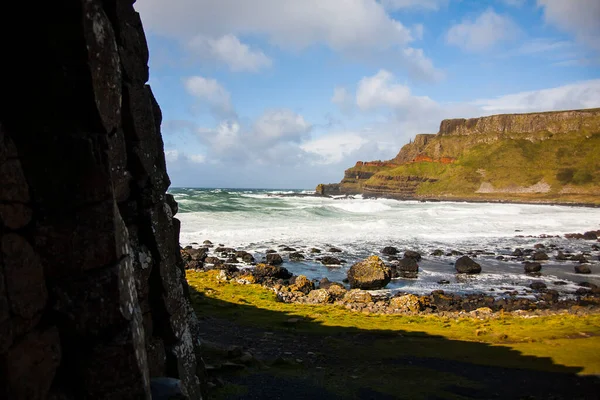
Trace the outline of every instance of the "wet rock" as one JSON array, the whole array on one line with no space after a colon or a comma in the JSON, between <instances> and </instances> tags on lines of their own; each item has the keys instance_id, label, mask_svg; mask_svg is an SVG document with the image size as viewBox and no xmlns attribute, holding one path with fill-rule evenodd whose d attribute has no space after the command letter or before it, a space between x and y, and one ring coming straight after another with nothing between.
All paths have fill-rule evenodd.
<instances>
[{"instance_id":1,"label":"wet rock","mask_svg":"<svg viewBox=\"0 0 600 400\"><path fill-rule=\"evenodd\" d=\"M294 252L289 255L289 259L292 261L301 261L305 259L304 255L298 252Z\"/></svg>"},{"instance_id":2,"label":"wet rock","mask_svg":"<svg viewBox=\"0 0 600 400\"><path fill-rule=\"evenodd\" d=\"M267 262L266 263L270 265L280 265L283 263L283 259L282 258L279 254L275 253L269 253L271 254L267 254L266 260Z\"/></svg>"},{"instance_id":3,"label":"wet rock","mask_svg":"<svg viewBox=\"0 0 600 400\"><path fill-rule=\"evenodd\" d=\"M381 251L382 254L387 255L394 255L398 253L399 252L397 248L390 246L386 246L388 247L384 247Z\"/></svg>"},{"instance_id":4,"label":"wet rock","mask_svg":"<svg viewBox=\"0 0 600 400\"><path fill-rule=\"evenodd\" d=\"M583 234L583 239L586 240L597 240L598 238L598 231L588 231Z\"/></svg>"},{"instance_id":5,"label":"wet rock","mask_svg":"<svg viewBox=\"0 0 600 400\"><path fill-rule=\"evenodd\" d=\"M255 262L255 259L253 255L249 253L245 253L242 257L242 260L244 263L251 264Z\"/></svg>"},{"instance_id":6,"label":"wet rock","mask_svg":"<svg viewBox=\"0 0 600 400\"><path fill-rule=\"evenodd\" d=\"M547 247L544 245L545 244L539 243L534 245L534 249L544 249Z\"/></svg>"},{"instance_id":7,"label":"wet rock","mask_svg":"<svg viewBox=\"0 0 600 400\"><path fill-rule=\"evenodd\" d=\"M264 278L287 279L291 278L292 274L285 268L277 266L265 264L258 264L253 271L253 275L258 278L264 279Z\"/></svg>"},{"instance_id":8,"label":"wet rock","mask_svg":"<svg viewBox=\"0 0 600 400\"><path fill-rule=\"evenodd\" d=\"M317 248L311 248L310 251L310 253L316 254L321 253L321 250Z\"/></svg>"},{"instance_id":9,"label":"wet rock","mask_svg":"<svg viewBox=\"0 0 600 400\"><path fill-rule=\"evenodd\" d=\"M415 260L416 261L420 261L422 257L421 258L421 254L415 251L409 250L404 253L404 258L411 258Z\"/></svg>"},{"instance_id":10,"label":"wet rock","mask_svg":"<svg viewBox=\"0 0 600 400\"><path fill-rule=\"evenodd\" d=\"M287 246L286 246L282 248L281 251L290 252L295 252L296 250L297 249Z\"/></svg>"},{"instance_id":11,"label":"wet rock","mask_svg":"<svg viewBox=\"0 0 600 400\"><path fill-rule=\"evenodd\" d=\"M226 247L217 247L214 251L219 254L226 256L233 255L236 253L236 250L232 248Z\"/></svg>"},{"instance_id":12,"label":"wet rock","mask_svg":"<svg viewBox=\"0 0 600 400\"><path fill-rule=\"evenodd\" d=\"M277 251L272 249L268 249L270 250L266 250L265 254L266 252L267 256L268 254L272 254L277 253Z\"/></svg>"},{"instance_id":13,"label":"wet rock","mask_svg":"<svg viewBox=\"0 0 600 400\"><path fill-rule=\"evenodd\" d=\"M589 261L584 254L579 254L571 257L572 262L573 261L576 261L583 264L584 263L589 263Z\"/></svg>"},{"instance_id":14,"label":"wet rock","mask_svg":"<svg viewBox=\"0 0 600 400\"><path fill-rule=\"evenodd\" d=\"M444 254L443 250L439 249L434 250L431 254L433 256L439 257L440 256L444 256Z\"/></svg>"},{"instance_id":15,"label":"wet rock","mask_svg":"<svg viewBox=\"0 0 600 400\"><path fill-rule=\"evenodd\" d=\"M525 262L524 265L524 269L525 273L536 273L541 271L542 267L540 263L534 262Z\"/></svg>"},{"instance_id":16,"label":"wet rock","mask_svg":"<svg viewBox=\"0 0 600 400\"><path fill-rule=\"evenodd\" d=\"M413 279L417 277L419 267L416 260L413 258L404 258L399 261L397 266L395 267L395 271L394 275L399 276L405 278L413 278Z\"/></svg>"},{"instance_id":17,"label":"wet rock","mask_svg":"<svg viewBox=\"0 0 600 400\"><path fill-rule=\"evenodd\" d=\"M213 245L213 243L209 240L204 240L203 243L203 245Z\"/></svg>"},{"instance_id":18,"label":"wet rock","mask_svg":"<svg viewBox=\"0 0 600 400\"><path fill-rule=\"evenodd\" d=\"M224 264L224 263L225 262L217 257L210 256L212 257L206 257L205 262L207 264L212 264L216 266Z\"/></svg>"},{"instance_id":19,"label":"wet rock","mask_svg":"<svg viewBox=\"0 0 600 400\"><path fill-rule=\"evenodd\" d=\"M556 303L559 299L559 292L553 289L549 289L551 290L547 290L539 295L538 298L548 303Z\"/></svg>"},{"instance_id":20,"label":"wet rock","mask_svg":"<svg viewBox=\"0 0 600 400\"><path fill-rule=\"evenodd\" d=\"M481 266L477 263L467 256L463 256L458 259L455 263L455 267L457 272L461 273L470 274L477 274L481 272Z\"/></svg>"},{"instance_id":21,"label":"wet rock","mask_svg":"<svg viewBox=\"0 0 600 400\"><path fill-rule=\"evenodd\" d=\"M332 247L327 250L331 253L341 253L342 251L343 250L333 247Z\"/></svg>"},{"instance_id":22,"label":"wet rock","mask_svg":"<svg viewBox=\"0 0 600 400\"><path fill-rule=\"evenodd\" d=\"M556 260L560 261L564 261L568 259L566 255L561 251L558 251L557 255L555 257Z\"/></svg>"},{"instance_id":23,"label":"wet rock","mask_svg":"<svg viewBox=\"0 0 600 400\"><path fill-rule=\"evenodd\" d=\"M366 289L380 289L386 286L390 282L392 273L391 269L377 256L370 256L370 257L353 265L349 270L347 275L351 288Z\"/></svg>"},{"instance_id":24,"label":"wet rock","mask_svg":"<svg viewBox=\"0 0 600 400\"><path fill-rule=\"evenodd\" d=\"M559 286L563 286L568 284L567 282L563 281L553 281L552 283L555 285Z\"/></svg>"},{"instance_id":25,"label":"wet rock","mask_svg":"<svg viewBox=\"0 0 600 400\"><path fill-rule=\"evenodd\" d=\"M441 285L450 284L450 281L446 280L441 280L437 282L437 283Z\"/></svg>"},{"instance_id":26,"label":"wet rock","mask_svg":"<svg viewBox=\"0 0 600 400\"><path fill-rule=\"evenodd\" d=\"M340 265L342 264L341 260L331 256L323 256L325 257L317 258L317 261L320 261L322 264L327 265Z\"/></svg>"},{"instance_id":27,"label":"wet rock","mask_svg":"<svg viewBox=\"0 0 600 400\"><path fill-rule=\"evenodd\" d=\"M591 274L591 269L586 265L575 265L574 268L575 273L582 274Z\"/></svg>"},{"instance_id":28,"label":"wet rock","mask_svg":"<svg viewBox=\"0 0 600 400\"><path fill-rule=\"evenodd\" d=\"M534 290L542 290L547 288L547 285L543 282L539 281L535 281L530 284L529 287Z\"/></svg>"},{"instance_id":29,"label":"wet rock","mask_svg":"<svg viewBox=\"0 0 600 400\"><path fill-rule=\"evenodd\" d=\"M538 251L533 254L532 259L536 261L544 261L549 259L549 257L546 253L542 251Z\"/></svg>"}]
</instances>

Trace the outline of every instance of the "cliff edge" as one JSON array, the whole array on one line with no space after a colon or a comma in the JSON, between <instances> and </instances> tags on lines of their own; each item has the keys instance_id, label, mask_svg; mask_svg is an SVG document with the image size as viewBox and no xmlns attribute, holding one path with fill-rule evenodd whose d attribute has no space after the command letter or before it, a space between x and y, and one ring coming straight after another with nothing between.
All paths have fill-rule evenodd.
<instances>
[{"instance_id":1,"label":"cliff edge","mask_svg":"<svg viewBox=\"0 0 600 400\"><path fill-rule=\"evenodd\" d=\"M360 162L346 171L340 184L320 185L316 191L321 194L360 194L407 199L430 199L575 203L600 204L600 135L600 108L537 113L493 115L479 118L442 120L438 134L420 134L403 147L395 158L388 161Z\"/></svg>"}]
</instances>

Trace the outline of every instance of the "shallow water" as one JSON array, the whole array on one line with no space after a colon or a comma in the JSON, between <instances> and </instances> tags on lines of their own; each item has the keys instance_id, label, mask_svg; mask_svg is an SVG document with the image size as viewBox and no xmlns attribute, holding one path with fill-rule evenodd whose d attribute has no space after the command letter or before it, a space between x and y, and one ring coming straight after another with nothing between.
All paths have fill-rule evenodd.
<instances>
[{"instance_id":1,"label":"shallow water","mask_svg":"<svg viewBox=\"0 0 600 400\"><path fill-rule=\"evenodd\" d=\"M341 282L351 264L372 254L379 254L383 246L394 246L401 250L415 250L423 254L418 279L398 279L387 285L390 289L416 293L425 293L437 289L461 293L484 292L495 294L516 290L522 295L528 295L528 285L534 280L541 280L566 295L578 289L577 282L587 281L600 284L599 252L590 248L596 242L564 239L563 234L600 229L600 208L536 205L401 201L385 199L363 199L360 195L352 198L292 197L288 195L307 191L284 191L229 189L171 189L180 207L178 217L182 222L180 241L183 246L208 240L254 254L259 261L267 249L276 249L282 244L301 250L308 259L303 262L289 262L283 251L284 266L295 274L304 274L311 278L327 277ZM533 278L524 274L521 262L495 260L497 255L509 255L515 247L532 248L537 242L575 253L590 252L592 275L574 274L574 261L557 262L552 260L555 251L547 250L551 260L543 264L542 277ZM429 255L435 249L456 250L466 253L480 250L491 254L479 254L476 259L482 266L482 274L467 278L455 275L453 264L457 256L434 257ZM314 261L320 255L307 252L312 246L324 250L321 255L332 255L347 261L344 266L328 268ZM561 236L549 238L516 237L542 234ZM341 249L342 253L330 254L325 251L332 246ZM557 280L566 281L567 285L553 285ZM439 285L439 280L448 280L451 284Z\"/></svg>"}]
</instances>

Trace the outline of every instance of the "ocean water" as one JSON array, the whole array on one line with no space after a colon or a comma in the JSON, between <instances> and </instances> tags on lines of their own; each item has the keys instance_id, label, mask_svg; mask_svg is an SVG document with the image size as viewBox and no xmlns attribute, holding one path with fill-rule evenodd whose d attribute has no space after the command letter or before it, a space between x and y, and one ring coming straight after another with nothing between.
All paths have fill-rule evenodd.
<instances>
[{"instance_id":1,"label":"ocean water","mask_svg":"<svg viewBox=\"0 0 600 400\"><path fill-rule=\"evenodd\" d=\"M180 245L201 245L204 240L251 252L259 262L269 248L277 250L283 245L295 248L308 258L302 262L289 262L286 252L280 252L288 269L295 274L303 274L315 279L325 277L341 282L351 264L373 254L381 255L380 250L387 245L397 247L400 251L415 250L423 254L418 279L395 279L387 286L390 290L420 294L439 289L460 293L484 292L498 295L512 290L524 296L531 295L528 285L533 281L544 281L549 287L567 295L578 288L577 283L585 281L600 284L600 252L593 250L591 241L565 239L563 234L600 229L600 208L536 205L401 201L386 199L366 199L361 196L329 198L307 196L311 191L296 190L290 191L265 190L176 188L170 190L179 204L178 218L182 221ZM543 264L542 276L533 278L523 273L522 263L516 260L502 261L495 259L500 255L508 256L515 248L531 248L538 243L544 244L551 259ZM430 255L436 249L478 253L476 260L482 265L482 274L470 277L456 275L453 264L457 256L434 257ZM573 253L588 252L592 275L574 274L574 261L559 262L552 259L558 249ZM348 262L340 267L327 267L314 260L324 255L332 255ZM323 254L309 254L312 246L323 250ZM343 251L333 254L326 251L333 246ZM541 235L560 236L548 238L526 237ZM449 284L438 284L442 280L448 280ZM555 250L549 249L550 244L557 246ZM557 281L567 282L556 286Z\"/></svg>"}]
</instances>

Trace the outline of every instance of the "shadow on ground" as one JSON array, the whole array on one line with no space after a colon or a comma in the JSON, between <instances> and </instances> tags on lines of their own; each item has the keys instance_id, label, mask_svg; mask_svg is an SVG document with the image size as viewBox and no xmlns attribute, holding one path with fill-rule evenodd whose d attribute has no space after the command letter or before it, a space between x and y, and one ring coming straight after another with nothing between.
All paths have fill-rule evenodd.
<instances>
[{"instance_id":1,"label":"shadow on ground","mask_svg":"<svg viewBox=\"0 0 600 400\"><path fill-rule=\"evenodd\" d=\"M232 303L207 297L190 287L192 297L201 323L202 339L206 344L204 356L211 378L225 386L210 391L211 398L222 399L488 399L598 399L600 395L600 379L595 376L577 376L583 368L558 365L549 358L526 356L510 348L469 341L451 340L421 332L374 330L326 326L309 318L297 320L294 315ZM244 352L252 353L253 359L244 358Z\"/></svg>"}]
</instances>

